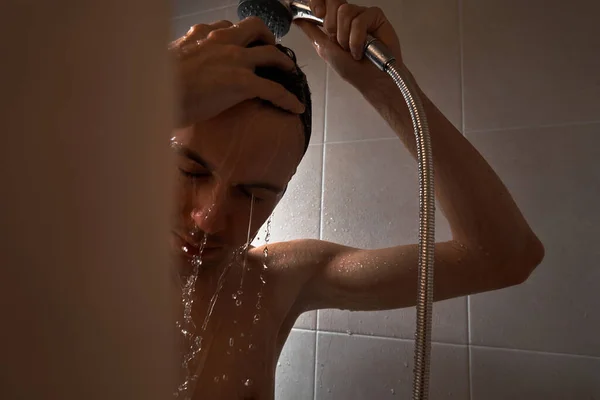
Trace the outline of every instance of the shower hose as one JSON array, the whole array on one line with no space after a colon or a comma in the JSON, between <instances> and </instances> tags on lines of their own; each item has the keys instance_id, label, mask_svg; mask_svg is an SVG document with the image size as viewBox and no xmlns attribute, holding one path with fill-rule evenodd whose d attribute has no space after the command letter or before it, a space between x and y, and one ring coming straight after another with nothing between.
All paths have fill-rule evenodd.
<instances>
[{"instance_id":1,"label":"shower hose","mask_svg":"<svg viewBox=\"0 0 600 400\"><path fill-rule=\"evenodd\" d=\"M399 89L409 109L413 125L416 142L419 184L419 261L417 285L416 318L413 387L413 400L427 400L429 396L429 390L432 314L434 267L435 225L435 207L433 159L428 125L424 107L412 75L402 66L397 64L395 59L386 47L374 37L369 36L365 46L365 56L381 70L387 73L393 80ZM316 17L305 10L302 17L322 26L323 20Z\"/></svg>"}]
</instances>

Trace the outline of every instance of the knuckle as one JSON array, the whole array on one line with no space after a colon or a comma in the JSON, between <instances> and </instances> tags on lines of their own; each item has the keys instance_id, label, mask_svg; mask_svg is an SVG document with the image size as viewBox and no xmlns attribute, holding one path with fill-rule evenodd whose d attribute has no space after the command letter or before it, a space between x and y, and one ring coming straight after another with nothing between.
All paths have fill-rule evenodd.
<instances>
[{"instance_id":1,"label":"knuckle","mask_svg":"<svg viewBox=\"0 0 600 400\"><path fill-rule=\"evenodd\" d=\"M233 24L231 21L225 20L220 20L216 22L215 21L215 25L230 27L234 25Z\"/></svg>"},{"instance_id":2,"label":"knuckle","mask_svg":"<svg viewBox=\"0 0 600 400\"><path fill-rule=\"evenodd\" d=\"M251 16L247 18L246 19L247 23L252 26L255 27L266 28L266 26L262 19L256 16Z\"/></svg>"},{"instance_id":3,"label":"knuckle","mask_svg":"<svg viewBox=\"0 0 600 400\"><path fill-rule=\"evenodd\" d=\"M217 30L213 30L207 34L207 39L212 40L219 40L223 38L226 34L224 30L222 29L215 29Z\"/></svg>"},{"instance_id":4,"label":"knuckle","mask_svg":"<svg viewBox=\"0 0 600 400\"><path fill-rule=\"evenodd\" d=\"M200 34L200 33L205 31L208 29L208 25L204 24L196 24L192 26L191 26L185 36L190 37Z\"/></svg>"},{"instance_id":5,"label":"knuckle","mask_svg":"<svg viewBox=\"0 0 600 400\"><path fill-rule=\"evenodd\" d=\"M346 3L344 3L339 7L338 12L339 13L345 16L351 14L354 8L353 5Z\"/></svg>"}]
</instances>

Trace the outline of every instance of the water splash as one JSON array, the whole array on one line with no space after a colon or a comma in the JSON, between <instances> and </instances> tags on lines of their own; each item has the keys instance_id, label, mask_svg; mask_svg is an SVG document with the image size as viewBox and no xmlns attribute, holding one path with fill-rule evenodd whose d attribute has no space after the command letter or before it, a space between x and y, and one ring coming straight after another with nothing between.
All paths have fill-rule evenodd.
<instances>
[{"instance_id":1,"label":"water splash","mask_svg":"<svg viewBox=\"0 0 600 400\"><path fill-rule=\"evenodd\" d=\"M233 258L223 270L218 280L217 289L211 298L209 305L209 307L202 326L202 331L206 330L207 326L214 309L214 307L222 290L227 274L231 268L234 262Z\"/></svg>"},{"instance_id":2,"label":"water splash","mask_svg":"<svg viewBox=\"0 0 600 400\"><path fill-rule=\"evenodd\" d=\"M190 363L202 349L202 337L193 335L196 327L193 321L192 314L196 284L202 264L202 255L207 242L207 235L205 234L199 248L198 254L193 257L191 263L193 268L182 287L183 321L177 321L176 325L182 336L184 348L189 350L184 350L182 365L184 377L183 381L179 386L173 395L177 398L185 394L185 399L189 399L189 392L197 377L192 374L189 367Z\"/></svg>"}]
</instances>

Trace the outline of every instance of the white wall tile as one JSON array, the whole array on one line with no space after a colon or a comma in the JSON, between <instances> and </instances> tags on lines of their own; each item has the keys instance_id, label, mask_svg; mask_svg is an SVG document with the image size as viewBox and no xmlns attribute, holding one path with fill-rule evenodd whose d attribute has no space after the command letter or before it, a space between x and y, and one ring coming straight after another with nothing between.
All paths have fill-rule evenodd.
<instances>
[{"instance_id":1,"label":"white wall tile","mask_svg":"<svg viewBox=\"0 0 600 400\"><path fill-rule=\"evenodd\" d=\"M519 206L546 248L545 260L526 283L520 286L491 293L472 296L470 304L472 340L474 344L543 351L600 356L600 314L599 269L600 248L597 243L600 233L600 212L597 207L600 196L600 124L472 134L467 135L489 161L509 188Z\"/></svg>"},{"instance_id":2,"label":"white wall tile","mask_svg":"<svg viewBox=\"0 0 600 400\"><path fill-rule=\"evenodd\" d=\"M412 386L413 356L414 346L413 341L352 336L318 332L317 348L316 400L323 400L406 399L411 398ZM433 344L432 350L431 381L430 387L431 399L468 399L468 352L465 346Z\"/></svg>"},{"instance_id":3,"label":"white wall tile","mask_svg":"<svg viewBox=\"0 0 600 400\"><path fill-rule=\"evenodd\" d=\"M173 4L173 16L177 17L196 13L225 7L231 5L237 5L239 0L174 0L172 4Z\"/></svg>"},{"instance_id":4,"label":"white wall tile","mask_svg":"<svg viewBox=\"0 0 600 400\"><path fill-rule=\"evenodd\" d=\"M475 347L471 351L472 389L472 400L591 400L600 399L600 358L595 358L560 355Z\"/></svg>"},{"instance_id":5,"label":"white wall tile","mask_svg":"<svg viewBox=\"0 0 600 400\"><path fill-rule=\"evenodd\" d=\"M525 2L517 0L463 0L465 120L466 130L482 130L600 120L600 51L600 25L597 20L600 13L600 3L594 0L532 0Z\"/></svg>"},{"instance_id":6,"label":"white wall tile","mask_svg":"<svg viewBox=\"0 0 600 400\"><path fill-rule=\"evenodd\" d=\"M338 310L319 310L318 325L319 330L336 332L379 336L406 339L413 339L416 325L416 311L415 306L405 309L375 312L354 312ZM468 344L467 306L466 297L463 297L434 303L433 312L432 339L437 342L460 344Z\"/></svg>"},{"instance_id":7,"label":"white wall tile","mask_svg":"<svg viewBox=\"0 0 600 400\"><path fill-rule=\"evenodd\" d=\"M275 398L278 400L299 399L312 399L314 391L315 348L316 332L292 330L284 347L281 355L278 361L276 373Z\"/></svg>"}]
</instances>

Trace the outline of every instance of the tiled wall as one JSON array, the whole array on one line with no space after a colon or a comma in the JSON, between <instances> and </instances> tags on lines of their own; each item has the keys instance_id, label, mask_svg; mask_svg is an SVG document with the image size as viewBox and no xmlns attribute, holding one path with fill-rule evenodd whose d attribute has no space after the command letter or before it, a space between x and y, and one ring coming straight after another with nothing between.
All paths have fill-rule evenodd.
<instances>
[{"instance_id":1,"label":"tiled wall","mask_svg":"<svg viewBox=\"0 0 600 400\"><path fill-rule=\"evenodd\" d=\"M425 91L496 169L547 248L545 261L524 285L500 291L435 304L431 399L600 399L600 245L600 200L600 22L600 3L593 0L527 0L368 0L384 9L401 37L405 60ZM293 31L283 42L297 52L299 63L305 66L315 98L314 133L311 147L284 201L275 212L272 237L277 240L308 237L325 239L350 245L376 247L417 241L417 166L394 135L356 91L328 70L299 31ZM280 360L277 384L277 399L406 399L410 397L414 322L414 309L374 313L355 313L327 310L306 314L297 323ZM183 34L191 24L222 19L237 20L234 0L176 0L174 26L175 34ZM438 214L437 236L441 241L450 238L447 222Z\"/></svg>"}]
</instances>

